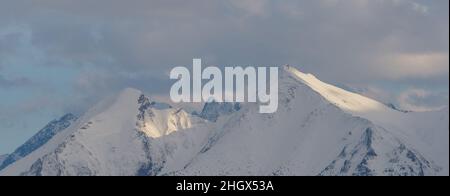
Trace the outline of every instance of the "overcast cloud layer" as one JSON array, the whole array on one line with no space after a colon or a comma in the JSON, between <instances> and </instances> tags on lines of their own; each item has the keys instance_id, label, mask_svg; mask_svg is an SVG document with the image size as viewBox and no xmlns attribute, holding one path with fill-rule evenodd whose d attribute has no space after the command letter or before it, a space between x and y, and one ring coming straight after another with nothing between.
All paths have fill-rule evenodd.
<instances>
[{"instance_id":1,"label":"overcast cloud layer","mask_svg":"<svg viewBox=\"0 0 450 196\"><path fill-rule=\"evenodd\" d=\"M390 102L409 110L424 110L437 109L448 105L449 53L449 0L286 0L280 1L258 0L196 0L192 1L174 0L0 0L0 154L11 151L50 120L68 112L80 113L104 95L129 86L160 96L167 94L170 83L167 74L172 67L181 65L190 66L193 58L202 58L205 64L224 66L242 65L267 66L290 64L317 75L320 79L351 89L384 102Z\"/></svg>"}]
</instances>

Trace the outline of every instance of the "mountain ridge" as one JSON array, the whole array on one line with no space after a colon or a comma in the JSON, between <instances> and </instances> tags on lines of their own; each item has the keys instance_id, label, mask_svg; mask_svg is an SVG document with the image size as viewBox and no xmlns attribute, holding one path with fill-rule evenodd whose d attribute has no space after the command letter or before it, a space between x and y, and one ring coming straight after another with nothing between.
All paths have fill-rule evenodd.
<instances>
[{"instance_id":1,"label":"mountain ridge","mask_svg":"<svg viewBox=\"0 0 450 196\"><path fill-rule=\"evenodd\" d=\"M1 171L0 175L444 175L448 174L448 112L424 113L404 113L396 111L376 101L322 82L310 74L305 74L291 66L284 66L281 73L279 86L280 90L279 111L273 114L259 114L257 104L249 103L240 105L239 110L229 110L229 107L219 105L213 108L225 108L224 113L219 110L207 110L210 115L202 115L206 120L186 112L182 108L158 107L140 91L129 88L124 90L116 96L104 100L81 117L78 122L59 134L39 150ZM431 134L426 134L423 130L430 130Z\"/></svg>"},{"instance_id":2,"label":"mountain ridge","mask_svg":"<svg viewBox=\"0 0 450 196\"><path fill-rule=\"evenodd\" d=\"M59 120L54 120L49 123L37 133L28 140L22 145L17 148L14 152L5 157L0 162L0 170L4 169L4 168L22 158L26 156L46 143L54 136L68 127L75 121L78 120L76 116L70 113L63 115Z\"/></svg>"}]
</instances>

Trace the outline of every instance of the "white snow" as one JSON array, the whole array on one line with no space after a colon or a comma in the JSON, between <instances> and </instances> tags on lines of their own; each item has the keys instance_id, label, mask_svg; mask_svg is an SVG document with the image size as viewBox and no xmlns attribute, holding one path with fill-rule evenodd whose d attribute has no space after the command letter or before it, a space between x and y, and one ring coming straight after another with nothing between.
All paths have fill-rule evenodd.
<instances>
[{"instance_id":1,"label":"white snow","mask_svg":"<svg viewBox=\"0 0 450 196\"><path fill-rule=\"evenodd\" d=\"M306 74L291 66L284 66L286 71L297 78L316 92L323 96L327 100L350 114L367 119L380 126L391 131L392 134L399 138L404 142L425 153L423 154L443 167L443 173L448 175L449 155L449 112L447 107L439 111L421 112L412 112L406 113L394 110L375 100L339 88L321 81L311 74Z\"/></svg>"},{"instance_id":2,"label":"white snow","mask_svg":"<svg viewBox=\"0 0 450 196\"><path fill-rule=\"evenodd\" d=\"M307 85L312 89L321 95L330 102L345 110L355 112L384 111L389 110L385 105L374 100L355 93L350 92L334 86L323 82L318 79L312 74L306 74L301 72L297 69L288 65L283 68L289 73L290 73L298 79Z\"/></svg>"},{"instance_id":3,"label":"white snow","mask_svg":"<svg viewBox=\"0 0 450 196\"><path fill-rule=\"evenodd\" d=\"M364 140L364 134L368 127L373 131L373 138L370 142L372 147L378 155L367 163L376 175L405 175L400 163L413 167L418 165L405 153L411 149L420 160L422 155L431 161L430 165L417 169L418 173L408 175L418 175L422 169L425 175L448 175L448 110L435 113L404 113L393 110L374 100L339 88L322 82L310 74L305 74L292 67L285 66L286 74L280 81L280 109L273 115L261 115L252 107L242 113L236 114L229 120L214 130L213 143L208 151L196 157L187 167L175 174L184 175L289 175L317 175L336 159L343 149L353 147L356 153L365 149L360 143ZM360 154L359 158L354 157L350 160L361 162L366 154ZM357 170L356 164L349 165L349 170ZM341 175L353 174L345 172ZM405 144L407 150L402 150ZM333 176L338 173L328 173Z\"/></svg>"},{"instance_id":4,"label":"white snow","mask_svg":"<svg viewBox=\"0 0 450 196\"><path fill-rule=\"evenodd\" d=\"M189 114L182 110L170 109L165 109L163 110L152 110L153 116L148 120L144 121L142 129L148 136L153 138L157 138L168 135L178 130L183 129L192 128L192 123L190 118L190 114Z\"/></svg>"},{"instance_id":5,"label":"white snow","mask_svg":"<svg viewBox=\"0 0 450 196\"><path fill-rule=\"evenodd\" d=\"M183 109L167 107L150 107L143 109L137 101L143 93L134 89L126 89L118 95L106 99L91 109L71 127L57 135L45 145L36 151L1 171L0 175L40 174L47 175L320 175L362 175L366 174L381 175L448 175L448 133L448 108L440 111L415 113L404 113L393 110L374 100L325 83L310 74L305 74L290 66L286 66L281 76L279 84L279 110L273 114L260 114L256 103L243 104L240 110L225 116L221 116L216 122L210 122L188 113ZM415 171L405 171L406 166Z\"/></svg>"}]
</instances>

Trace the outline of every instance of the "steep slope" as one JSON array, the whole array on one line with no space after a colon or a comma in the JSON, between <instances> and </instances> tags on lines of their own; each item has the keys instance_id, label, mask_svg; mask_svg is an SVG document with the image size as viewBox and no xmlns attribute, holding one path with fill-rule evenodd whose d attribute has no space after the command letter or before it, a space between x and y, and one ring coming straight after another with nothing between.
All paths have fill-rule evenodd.
<instances>
[{"instance_id":1,"label":"steep slope","mask_svg":"<svg viewBox=\"0 0 450 196\"><path fill-rule=\"evenodd\" d=\"M389 122L384 122L379 119L369 120L368 117L383 113L401 116L400 120L407 119L402 112L395 111L371 99L354 94L324 83L309 74L304 74L291 67L285 67L280 79L279 89L280 93L279 108L275 114L259 114L256 105L246 105L237 113L214 129L209 142L195 159L185 168L172 174L181 175L445 175L445 163L441 162L435 163L431 156L424 157L420 142L420 137L413 142L404 142L404 137L398 136L410 130L389 129ZM448 159L448 153L439 155ZM444 132L449 130L439 129L439 132ZM406 122L397 122L391 124L401 124ZM448 150L448 136L446 142Z\"/></svg>"},{"instance_id":2,"label":"steep slope","mask_svg":"<svg viewBox=\"0 0 450 196\"><path fill-rule=\"evenodd\" d=\"M194 118L191 122L190 115L182 110L169 107L153 107L162 105L153 103L139 91L132 89L126 89L117 96L107 99L96 106L80 119L78 123L74 125L43 147L37 152L33 153L2 171L1 175L152 175L154 171L158 171L164 161L164 157L158 157L160 148L150 145L158 143L151 141L183 128L187 128L193 124L204 122L199 118Z\"/></svg>"},{"instance_id":3,"label":"steep slope","mask_svg":"<svg viewBox=\"0 0 450 196\"><path fill-rule=\"evenodd\" d=\"M310 74L305 74L290 66L284 66L279 77L279 107L277 112L272 114L259 114L259 106L255 103L240 104L222 103L207 103L199 116L189 114L182 109L173 108L169 105L153 102L139 91L132 89L126 89L118 95L104 100L85 114L71 126L57 134L43 146L1 171L0 175L448 175L448 108L441 111L418 113L413 112L407 113L396 111L376 101L322 82Z\"/></svg>"},{"instance_id":4,"label":"steep slope","mask_svg":"<svg viewBox=\"0 0 450 196\"><path fill-rule=\"evenodd\" d=\"M301 72L297 69L291 66L287 65L282 68L293 77L309 87L331 103L335 104L337 106L342 109L349 111L355 112L376 111L388 111L388 108L383 104L374 100L355 93L350 92L334 86L323 82L318 79L312 74L306 74Z\"/></svg>"},{"instance_id":5,"label":"steep slope","mask_svg":"<svg viewBox=\"0 0 450 196\"><path fill-rule=\"evenodd\" d=\"M48 124L36 134L26 142L15 150L15 151L6 157L5 157L3 161L0 161L0 170L4 169L4 168L31 153L45 144L57 134L64 130L68 127L75 121L76 121L77 117L72 114L66 114L58 120L54 120Z\"/></svg>"},{"instance_id":6,"label":"steep slope","mask_svg":"<svg viewBox=\"0 0 450 196\"><path fill-rule=\"evenodd\" d=\"M397 138L423 153L427 155L428 159L434 160L442 169L441 173L448 175L449 155L449 132L448 107L440 111L424 112L404 112L393 109L381 103L366 97L350 92L344 90L323 82L319 80L311 74L306 74L302 73L295 68L290 66L283 67L292 76L305 84L328 101L349 114L367 119L378 126L382 127Z\"/></svg>"}]
</instances>

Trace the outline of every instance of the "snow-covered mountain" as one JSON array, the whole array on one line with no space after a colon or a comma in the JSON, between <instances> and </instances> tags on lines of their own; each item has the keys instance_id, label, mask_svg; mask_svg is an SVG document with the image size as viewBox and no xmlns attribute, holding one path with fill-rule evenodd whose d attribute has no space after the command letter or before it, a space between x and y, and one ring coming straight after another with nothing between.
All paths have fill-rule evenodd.
<instances>
[{"instance_id":1,"label":"snow-covered mountain","mask_svg":"<svg viewBox=\"0 0 450 196\"><path fill-rule=\"evenodd\" d=\"M0 170L1 170L9 165L26 156L45 144L58 133L64 130L70 126L77 118L74 114L67 114L57 120L53 120L21 146L17 148L14 152L2 158L0 162Z\"/></svg>"},{"instance_id":2,"label":"snow-covered mountain","mask_svg":"<svg viewBox=\"0 0 450 196\"><path fill-rule=\"evenodd\" d=\"M277 113L260 115L257 104L207 103L200 115L191 115L181 108L174 108L168 105L154 102L137 90L127 89L117 95L106 99L94 107L70 126L57 134L38 149L0 171L0 175L448 175L449 170L449 113L448 109L432 112L400 112L376 101L322 82L310 74L305 74L290 66L284 66L279 77L279 107Z\"/></svg>"},{"instance_id":3,"label":"snow-covered mountain","mask_svg":"<svg viewBox=\"0 0 450 196\"><path fill-rule=\"evenodd\" d=\"M165 157L171 146L166 146L164 142L158 143L159 139L173 134L178 131L202 124L206 121L198 117L192 116L183 110L169 107L161 107L165 104L157 104L152 102L139 91L132 89L126 89L118 95L106 99L91 109L71 126L58 134L46 144L32 153L1 171L1 175L154 175L165 161Z\"/></svg>"},{"instance_id":4,"label":"snow-covered mountain","mask_svg":"<svg viewBox=\"0 0 450 196\"><path fill-rule=\"evenodd\" d=\"M280 90L279 110L274 114L258 114L257 105L248 105L223 122L218 124L209 141L202 150L200 155L194 158L187 167L174 174L181 175L208 175L212 174L227 175L431 175L448 174L448 113L443 112L439 114L422 113L418 114L407 114L393 110L380 103L357 94L351 93L322 82L312 75L302 73L294 68L287 66L280 79ZM417 132L429 132L429 140L434 142L426 142L423 136L419 136ZM415 115L428 116L428 120ZM423 122L430 122L425 127Z\"/></svg>"}]
</instances>

